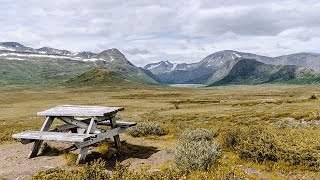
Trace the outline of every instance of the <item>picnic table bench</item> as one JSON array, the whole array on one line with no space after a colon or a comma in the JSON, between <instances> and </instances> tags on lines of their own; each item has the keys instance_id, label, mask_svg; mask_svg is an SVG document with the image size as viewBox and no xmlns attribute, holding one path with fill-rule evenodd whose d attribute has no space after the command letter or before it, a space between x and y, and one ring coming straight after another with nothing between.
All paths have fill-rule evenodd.
<instances>
[{"instance_id":1,"label":"picnic table bench","mask_svg":"<svg viewBox=\"0 0 320 180\"><path fill-rule=\"evenodd\" d=\"M45 121L40 131L31 131L21 132L13 135L13 138L19 139L21 143L25 144L33 142L34 143L30 152L27 158L32 158L37 156L42 143L44 140L55 141L74 142L72 149L80 149L76 164L80 163L84 161L88 152L89 146L99 142L107 138L113 137L118 151L120 148L120 139L119 134L124 132L128 128L137 124L133 122L119 121L115 119L116 113L125 109L121 107L86 106L72 105L60 105L53 108L36 113L40 116L45 116ZM62 125L58 125L54 128L50 129L54 119L58 119L66 123ZM97 127L97 125L111 126L111 130L105 130Z\"/></svg>"}]
</instances>

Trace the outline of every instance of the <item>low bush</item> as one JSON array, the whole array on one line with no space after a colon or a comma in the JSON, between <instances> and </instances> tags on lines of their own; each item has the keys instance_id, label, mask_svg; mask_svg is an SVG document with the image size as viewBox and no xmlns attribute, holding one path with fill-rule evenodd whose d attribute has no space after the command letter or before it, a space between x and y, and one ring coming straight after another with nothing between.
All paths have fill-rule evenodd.
<instances>
[{"instance_id":1,"label":"low bush","mask_svg":"<svg viewBox=\"0 0 320 180\"><path fill-rule=\"evenodd\" d=\"M319 171L320 169L320 156L318 148L320 144L318 138L313 134L314 130L300 129L276 129L257 127L241 129L231 129L224 135L225 143L225 147L238 153L241 158L256 161L254 162L265 163L272 165L275 163L284 163L291 166L298 166L303 169Z\"/></svg>"},{"instance_id":2,"label":"low bush","mask_svg":"<svg viewBox=\"0 0 320 180\"><path fill-rule=\"evenodd\" d=\"M217 160L220 154L217 144L216 144L211 141L214 135L212 132L206 129L197 129L193 130L187 129L181 134L176 150L176 153L174 159L175 163L179 169L185 172L193 170L208 170Z\"/></svg>"},{"instance_id":3,"label":"low bush","mask_svg":"<svg viewBox=\"0 0 320 180\"><path fill-rule=\"evenodd\" d=\"M211 140L218 135L218 132L214 130L210 130L203 128L199 128L197 129L186 129L185 132L184 130L180 136L180 141L196 141L205 140L209 141Z\"/></svg>"},{"instance_id":4,"label":"low bush","mask_svg":"<svg viewBox=\"0 0 320 180\"><path fill-rule=\"evenodd\" d=\"M167 132L161 127L159 123L150 121L145 121L147 122L142 122L137 124L136 126L129 128L128 133L130 135L134 137L138 137L152 135L162 136L167 134Z\"/></svg>"},{"instance_id":5,"label":"low bush","mask_svg":"<svg viewBox=\"0 0 320 180\"><path fill-rule=\"evenodd\" d=\"M178 168L183 171L198 170L206 170L216 162L218 158L220 153L219 152L218 147L216 144L209 141L203 140L199 140L201 141L182 141L178 144L174 160Z\"/></svg>"}]
</instances>

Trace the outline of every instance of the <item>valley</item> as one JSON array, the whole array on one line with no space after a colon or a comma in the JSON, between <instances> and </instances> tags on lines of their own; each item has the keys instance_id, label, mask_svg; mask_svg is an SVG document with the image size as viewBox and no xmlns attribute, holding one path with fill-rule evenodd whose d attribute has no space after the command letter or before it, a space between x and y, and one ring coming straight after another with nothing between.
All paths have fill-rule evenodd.
<instances>
[{"instance_id":1,"label":"valley","mask_svg":"<svg viewBox=\"0 0 320 180\"><path fill-rule=\"evenodd\" d=\"M36 116L36 112L61 104L95 105L106 106L123 106L126 110L120 113L120 118L140 123L147 121L158 122L168 133L162 136L132 137L128 134L122 135L122 140L126 139L129 144L124 146L124 156L119 157L120 162L131 162L135 169L157 169L165 172L175 165L171 156L164 162L153 161L146 166L142 163L149 162L148 157L155 152L146 151L145 155L134 156L142 149L152 148L169 152L174 152L180 135L184 129L193 128L204 128L217 131L218 135L214 139L221 149L221 155L218 161L220 168L215 167L208 173L195 172L188 175L189 178L199 178L205 176L210 178L221 176L228 176L228 173L234 173L235 177L257 178L265 178L272 177L280 179L287 179L307 177L311 179L320 177L317 170L318 164L308 165L314 163L312 159L303 161L299 164L294 165L283 162L287 157L279 154L278 160L267 160L263 162L256 162L253 157L244 157L239 150L227 148L226 141L230 133L238 129L243 133L248 133L250 129L260 128L259 132L263 132L265 137L274 138L270 142L282 152L296 153L302 158L308 154L314 158L318 159L316 147L320 146L319 105L319 95L320 85L249 85L223 86L208 88L181 88L158 86L147 86L136 84L125 85L113 86L86 86L75 88L61 86L49 89L43 88L22 90L18 88L14 89L2 90L0 94L0 144L8 149L1 149L2 152L10 151L17 142L10 136L17 132L33 129L39 129L43 121L42 117ZM24 170L25 174L29 176L38 171L57 166L66 169L74 169L79 167L67 163L66 156L59 154L49 156L52 163L49 168L44 166L39 169ZM92 159L104 157L107 170L114 162L114 158L101 155L93 156L100 146L90 150ZM2 168L0 168L0 177L14 177ZM112 142L106 141L110 149L103 153L113 153ZM39 161L43 160L49 155L39 156ZM52 147L65 147L65 145L53 144ZM10 155L11 159L19 155ZM54 165L56 161L62 162ZM297 143L299 148L294 148Z\"/></svg>"},{"instance_id":2,"label":"valley","mask_svg":"<svg viewBox=\"0 0 320 180\"><path fill-rule=\"evenodd\" d=\"M0 44L0 150L3 154L4 163L0 163L0 178L11 179L22 177L37 179L51 179L51 177L78 177L82 173L94 171L101 175L117 177L114 173L128 172L120 176L134 179L138 177L162 179L165 174L167 179L178 179L183 176L189 179L226 179L230 177L248 179L267 179L271 177L275 179L316 179L320 177L319 170L320 125L319 103L320 77L314 62L318 57L314 54L309 56L291 55L278 61L274 58L233 51L221 51L210 55L198 63L186 64L173 64L167 61L147 65L143 68L135 66L118 49L109 49L98 53L86 52L74 52L45 47L36 49L12 42ZM76 153L63 151L69 144L46 142L41 155L32 160L40 166L28 166L29 160L19 161L23 155L11 153L14 148L20 153L27 151L12 138L12 134L27 130L38 130L43 122L42 117L36 116L36 112L62 104L107 106L123 106L126 110L120 113L120 119L126 119L138 123L137 127L121 135L123 147L120 154L116 154L116 149L109 139L90 148L87 161L88 165L74 165ZM182 164L189 168L188 163L194 163L194 159L205 156L192 148L191 155L197 158L187 159L189 154L178 156L184 141L188 142L182 150L198 143L205 143L195 148L203 148L211 154L210 159L215 159L214 164L203 169L190 169L186 171L177 170ZM12 168L6 171L8 164L13 165L17 163L23 171ZM185 140L200 137L208 140L196 142ZM90 169L100 167L99 171ZM42 161L49 161L47 166Z\"/></svg>"}]
</instances>

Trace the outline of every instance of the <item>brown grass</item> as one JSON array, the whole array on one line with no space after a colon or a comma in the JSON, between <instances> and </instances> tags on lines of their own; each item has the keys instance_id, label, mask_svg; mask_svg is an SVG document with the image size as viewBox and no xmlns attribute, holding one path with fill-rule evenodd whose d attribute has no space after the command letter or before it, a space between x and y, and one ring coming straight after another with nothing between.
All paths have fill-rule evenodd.
<instances>
[{"instance_id":1,"label":"brown grass","mask_svg":"<svg viewBox=\"0 0 320 180\"><path fill-rule=\"evenodd\" d=\"M260 126L267 127L281 134L281 140L285 142L287 140L291 142L293 137L298 137L299 145L305 146L314 141L313 136L320 134L320 130L309 125L298 128L290 128L290 126L285 126L288 130L289 134L281 133L281 129L277 128L279 122L286 123L288 118L296 121L317 122L320 118L320 104L318 99L310 98L312 96L318 97L319 93L320 85L259 85L255 86L229 86L197 89L187 88L159 87L148 86L127 88L121 87L96 87L92 88L86 87L74 89L57 87L52 89L22 90L18 88L14 90L2 90L0 93L0 144L15 142L11 137L13 133L29 129L39 129L43 121L43 117L37 117L36 112L61 104L97 105L108 106L121 106L125 108L125 111L119 113L119 118L126 119L137 122L150 121L158 121L169 134L162 137L146 137L154 142L158 146L169 147L173 147L177 139L182 131L187 128L204 128L216 130L222 133L228 129L233 127L246 128L253 126ZM223 140L222 135L218 135L217 139L221 144ZM278 164L273 166L285 168L286 164L282 166ZM242 162L251 163L250 159ZM303 138L297 135L302 132ZM303 173L308 173L308 171L303 171ZM57 121L54 123L61 123Z\"/></svg>"}]
</instances>

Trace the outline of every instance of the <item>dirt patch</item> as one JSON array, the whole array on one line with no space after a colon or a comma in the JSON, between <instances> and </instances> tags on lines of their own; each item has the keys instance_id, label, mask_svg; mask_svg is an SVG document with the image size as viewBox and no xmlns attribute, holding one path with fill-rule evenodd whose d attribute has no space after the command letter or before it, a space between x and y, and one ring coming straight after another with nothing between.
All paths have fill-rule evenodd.
<instances>
[{"instance_id":1,"label":"dirt patch","mask_svg":"<svg viewBox=\"0 0 320 180\"><path fill-rule=\"evenodd\" d=\"M63 157L59 156L39 156L31 159L27 159L27 156L31 149L32 144L25 145L19 144L14 144L12 145L8 145L0 147L0 177L7 179L19 179L24 177L28 177L41 170L46 169L57 167L62 167L66 165L67 161Z\"/></svg>"},{"instance_id":2,"label":"dirt patch","mask_svg":"<svg viewBox=\"0 0 320 180\"><path fill-rule=\"evenodd\" d=\"M145 159L133 158L129 158L121 162L121 164L130 163L129 170L134 170L132 169L139 170L141 167L146 166L159 166L165 163L169 160L173 158L174 154L175 153L171 150L161 150L151 155L149 158Z\"/></svg>"},{"instance_id":3,"label":"dirt patch","mask_svg":"<svg viewBox=\"0 0 320 180\"><path fill-rule=\"evenodd\" d=\"M65 169L75 168L76 166L71 167L67 165L68 163L66 159L62 156L56 156L40 155L36 157L31 159L27 159L27 156L32 147L32 143L30 144L24 145L17 143L16 144L6 145L0 147L0 178L9 179L18 179L22 178L29 177L41 170L53 168L58 167ZM128 163L132 164L129 167L130 170L139 170L141 166L152 166L150 167L158 166L172 159L174 153L172 149L168 148L161 148L155 147L152 140L136 138L132 138L127 136L122 136L121 138L123 141L123 147L127 148L126 153L117 158L112 158L107 161L106 168L108 172L114 170L116 161L119 161L123 164ZM49 145L61 149L68 147L70 144L66 143L62 143L50 142ZM90 159L90 155L88 155L88 159Z\"/></svg>"}]
</instances>

